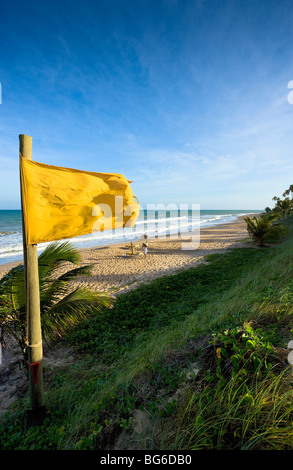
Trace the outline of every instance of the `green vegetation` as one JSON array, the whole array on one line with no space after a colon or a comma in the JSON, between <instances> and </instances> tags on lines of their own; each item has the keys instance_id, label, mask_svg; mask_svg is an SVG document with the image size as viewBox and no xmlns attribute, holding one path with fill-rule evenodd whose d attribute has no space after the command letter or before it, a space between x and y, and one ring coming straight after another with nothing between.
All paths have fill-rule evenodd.
<instances>
[{"instance_id":1,"label":"green vegetation","mask_svg":"<svg viewBox=\"0 0 293 470\"><path fill-rule=\"evenodd\" d=\"M275 196L271 199L275 202L275 207L272 209L266 206L265 213L259 215L252 218L248 217L243 218L247 224L247 229L250 237L262 247L264 246L265 242L274 242L281 238L286 234L287 226L277 221L278 219L287 220L288 216L293 213L293 198L289 196L293 194L293 185L290 186L283 194L283 200L279 197Z\"/></svg>"},{"instance_id":2,"label":"green vegetation","mask_svg":"<svg viewBox=\"0 0 293 470\"><path fill-rule=\"evenodd\" d=\"M247 217L244 218L247 224L247 228L248 232L252 239L258 243L261 247L265 247L265 241L270 242L277 240L286 234L286 226L282 223L275 222L280 218L279 213L273 212L267 212L258 216L254 216L253 218Z\"/></svg>"},{"instance_id":3,"label":"green vegetation","mask_svg":"<svg viewBox=\"0 0 293 470\"><path fill-rule=\"evenodd\" d=\"M27 399L16 403L3 418L0 429L0 449L162 449L166 450L249 449L293 450L293 384L292 367L288 360L288 342L293 339L293 221L290 215L284 223L288 231L285 240L261 249L247 242L247 247L234 249L226 253L206 256L206 263L170 276L165 276L120 296L111 308L104 308L82 321L62 340L76 350L76 359L65 365L44 369L46 401L49 414L41 428L26 428Z\"/></svg>"},{"instance_id":4,"label":"green vegetation","mask_svg":"<svg viewBox=\"0 0 293 470\"><path fill-rule=\"evenodd\" d=\"M42 332L45 340L53 340L57 337L61 337L71 327L75 325L82 319L87 317L90 312L99 312L102 308L111 306L111 299L108 295L92 292L85 288L78 288L73 290L69 282L81 275L90 275L92 266L83 266L67 270L63 274L55 275L68 263L76 265L80 263L80 256L77 249L68 243L51 243L40 255L38 259L40 290L40 300L42 324ZM5 344L5 334L7 333L14 337L23 354L25 363L27 362L26 343L26 325L24 279L24 268L19 265L7 273L0 281L0 343Z\"/></svg>"},{"instance_id":5,"label":"green vegetation","mask_svg":"<svg viewBox=\"0 0 293 470\"><path fill-rule=\"evenodd\" d=\"M280 197L275 196L271 199L276 202L275 203L275 207L271 210L268 206L265 210L267 212L271 212L278 213L283 219L287 220L288 216L293 213L293 185L290 185L289 188L284 191L282 200ZM291 193L291 198L290 196Z\"/></svg>"}]
</instances>

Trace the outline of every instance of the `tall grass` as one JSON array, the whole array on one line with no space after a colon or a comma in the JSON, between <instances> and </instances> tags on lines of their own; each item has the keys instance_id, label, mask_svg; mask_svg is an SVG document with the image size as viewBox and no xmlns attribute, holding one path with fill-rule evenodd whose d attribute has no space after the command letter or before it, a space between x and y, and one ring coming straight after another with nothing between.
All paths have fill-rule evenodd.
<instances>
[{"instance_id":1,"label":"tall grass","mask_svg":"<svg viewBox=\"0 0 293 470\"><path fill-rule=\"evenodd\" d=\"M273 377L260 378L256 375L247 379L243 382L241 376L236 376L223 388L221 383L213 392L208 385L199 393L195 393L186 397L178 410L176 418L172 417L172 429L167 433L164 429L164 442L160 442L159 447L171 449L206 450L230 450L234 449L249 450L293 450L293 403L292 374L285 370Z\"/></svg>"}]
</instances>

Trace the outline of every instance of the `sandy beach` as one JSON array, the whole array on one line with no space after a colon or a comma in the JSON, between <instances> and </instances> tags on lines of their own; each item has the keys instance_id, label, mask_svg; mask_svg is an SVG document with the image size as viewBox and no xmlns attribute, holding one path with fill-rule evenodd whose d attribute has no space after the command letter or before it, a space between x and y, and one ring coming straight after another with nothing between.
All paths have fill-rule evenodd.
<instances>
[{"instance_id":1,"label":"sandy beach","mask_svg":"<svg viewBox=\"0 0 293 470\"><path fill-rule=\"evenodd\" d=\"M242 240L248 236L246 224L242 216L235 221L225 224L202 228L200 232L200 244L198 248L183 250L181 238L173 239L148 239L148 252L146 258L143 256L141 248L142 240L133 244L137 246L136 252L141 254L134 257L125 255L131 250L123 244L90 248L80 250L82 265L93 264L92 276L85 276L77 278L74 282L74 286L83 285L93 290L110 292L113 296L127 291L136 287L141 283L148 282L157 277L175 272L182 269L186 269L203 261L206 254L220 252L240 244ZM0 265L0 278L14 266L21 264L19 262ZM63 271L72 268L70 264L64 266ZM184 238L183 242L186 246L189 242Z\"/></svg>"}]
</instances>

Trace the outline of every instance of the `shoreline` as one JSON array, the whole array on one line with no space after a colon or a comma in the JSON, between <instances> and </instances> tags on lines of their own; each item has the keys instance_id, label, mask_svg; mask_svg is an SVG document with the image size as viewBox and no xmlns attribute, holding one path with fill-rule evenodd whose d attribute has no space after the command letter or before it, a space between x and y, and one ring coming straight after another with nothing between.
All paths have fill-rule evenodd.
<instances>
[{"instance_id":1,"label":"shoreline","mask_svg":"<svg viewBox=\"0 0 293 470\"><path fill-rule=\"evenodd\" d=\"M187 250L182 250L182 242L187 244L186 236L190 237L197 232L182 233L181 237L172 235L165 238L149 238L147 258L142 255L134 257L125 256L128 249L124 248L128 242L78 249L81 256L81 265L89 264L93 265L92 276L81 276L72 281L72 287L85 286L93 290L106 292L117 295L137 287L141 283L149 282L154 278L174 273L180 270L189 268L203 262L205 254L223 252L230 248L241 245L244 238L249 238L244 218L246 214L231 222L209 226L200 229L200 243L198 248ZM13 267L23 263L21 260L0 265L0 278L4 275ZM67 262L61 270L60 274L71 268L71 264ZM141 252L142 239L132 242L136 245L140 245L137 251Z\"/></svg>"}]
</instances>

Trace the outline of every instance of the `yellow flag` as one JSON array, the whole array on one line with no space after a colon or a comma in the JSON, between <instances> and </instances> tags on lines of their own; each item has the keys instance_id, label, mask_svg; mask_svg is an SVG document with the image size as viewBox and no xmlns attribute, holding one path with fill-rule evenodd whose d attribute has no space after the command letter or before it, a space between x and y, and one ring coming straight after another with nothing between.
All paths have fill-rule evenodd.
<instances>
[{"instance_id":1,"label":"yellow flag","mask_svg":"<svg viewBox=\"0 0 293 470\"><path fill-rule=\"evenodd\" d=\"M67 168L53 166L26 159L20 156L21 193L27 245L79 236L94 232L134 226L139 214L139 203L135 202L130 183L123 175L118 174L90 172Z\"/></svg>"}]
</instances>

